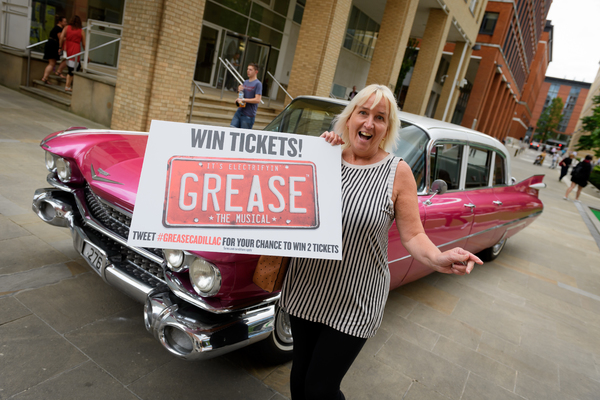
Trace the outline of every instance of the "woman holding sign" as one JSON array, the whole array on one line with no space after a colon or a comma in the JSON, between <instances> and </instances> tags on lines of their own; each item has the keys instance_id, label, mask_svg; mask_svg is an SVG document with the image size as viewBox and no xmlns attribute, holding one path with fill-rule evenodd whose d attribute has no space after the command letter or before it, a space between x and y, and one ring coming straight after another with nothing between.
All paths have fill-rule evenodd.
<instances>
[{"instance_id":1,"label":"woman holding sign","mask_svg":"<svg viewBox=\"0 0 600 400\"><path fill-rule=\"evenodd\" d=\"M322 136L333 145L342 144L342 224L343 260L292 259L281 293L281 307L289 313L294 341L294 353L291 381L292 399L345 399L340 389L341 381L368 338L373 337L380 326L389 289L390 278L387 260L388 231L395 220L403 245L415 259L439 272L462 275L470 273L475 263L482 264L480 259L464 249L456 248L442 253L425 234L419 214L416 183L409 165L389 152L394 148L399 128L399 119L395 100L391 91L386 86L370 85L359 92L337 118L333 132L325 132Z\"/></svg>"}]
</instances>

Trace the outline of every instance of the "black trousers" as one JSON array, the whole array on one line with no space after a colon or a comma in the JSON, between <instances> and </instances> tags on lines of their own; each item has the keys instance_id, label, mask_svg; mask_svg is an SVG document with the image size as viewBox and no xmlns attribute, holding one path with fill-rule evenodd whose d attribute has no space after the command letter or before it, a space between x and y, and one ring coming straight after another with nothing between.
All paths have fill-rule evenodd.
<instances>
[{"instance_id":1,"label":"black trousers","mask_svg":"<svg viewBox=\"0 0 600 400\"><path fill-rule=\"evenodd\" d=\"M292 400L345 400L344 394L340 391L340 383L364 345L367 339L360 338L343 333L321 323L317 323L298 318L290 315L290 319L294 341L294 352L290 383Z\"/></svg>"},{"instance_id":2,"label":"black trousers","mask_svg":"<svg viewBox=\"0 0 600 400\"><path fill-rule=\"evenodd\" d=\"M567 175L569 167L570 166L562 166L561 169L560 178L559 176L559 181L561 181L563 177Z\"/></svg>"}]
</instances>

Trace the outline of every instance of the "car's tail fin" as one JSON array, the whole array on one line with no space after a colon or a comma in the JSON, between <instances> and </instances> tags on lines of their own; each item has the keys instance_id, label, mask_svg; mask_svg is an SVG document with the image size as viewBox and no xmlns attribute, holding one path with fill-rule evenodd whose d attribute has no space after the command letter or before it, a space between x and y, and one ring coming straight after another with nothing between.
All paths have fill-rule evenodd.
<instances>
[{"instance_id":1,"label":"car's tail fin","mask_svg":"<svg viewBox=\"0 0 600 400\"><path fill-rule=\"evenodd\" d=\"M543 179L545 175L541 174L539 175L534 175L522 181L517 183L514 185L516 190L528 193L537 197L539 193L539 189L545 188L547 184L543 183Z\"/></svg>"}]
</instances>

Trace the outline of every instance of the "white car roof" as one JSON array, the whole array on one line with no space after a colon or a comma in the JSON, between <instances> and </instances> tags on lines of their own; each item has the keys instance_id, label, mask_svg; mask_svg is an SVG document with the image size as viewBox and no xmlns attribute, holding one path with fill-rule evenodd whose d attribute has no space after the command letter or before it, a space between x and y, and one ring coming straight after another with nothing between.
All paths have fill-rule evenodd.
<instances>
[{"instance_id":1,"label":"white car roof","mask_svg":"<svg viewBox=\"0 0 600 400\"><path fill-rule=\"evenodd\" d=\"M458 125L401 111L399 113L400 119L415 125L425 130L434 141L442 139L458 140L465 141L472 143L478 143L500 150L508 159L508 152L505 146L498 140L486 134ZM345 106L350 102L346 100L314 96L299 96L298 98L312 99L334 103Z\"/></svg>"}]
</instances>

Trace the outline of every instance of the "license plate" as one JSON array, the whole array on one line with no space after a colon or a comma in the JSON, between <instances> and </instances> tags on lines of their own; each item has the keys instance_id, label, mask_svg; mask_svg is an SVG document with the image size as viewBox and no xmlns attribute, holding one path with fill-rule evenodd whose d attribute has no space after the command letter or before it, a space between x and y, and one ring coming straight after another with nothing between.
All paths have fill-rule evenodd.
<instances>
[{"instance_id":1,"label":"license plate","mask_svg":"<svg viewBox=\"0 0 600 400\"><path fill-rule=\"evenodd\" d=\"M93 244L87 241L84 241L83 248L81 254L92 267L99 271L100 271L106 266L107 262L107 257L105 253L99 248Z\"/></svg>"},{"instance_id":2,"label":"license plate","mask_svg":"<svg viewBox=\"0 0 600 400\"><path fill-rule=\"evenodd\" d=\"M296 228L317 228L319 224L317 193L316 168L315 163L300 161L282 161L247 159L206 158L176 156L169 159L163 219L164 226L209 227Z\"/></svg>"}]
</instances>

